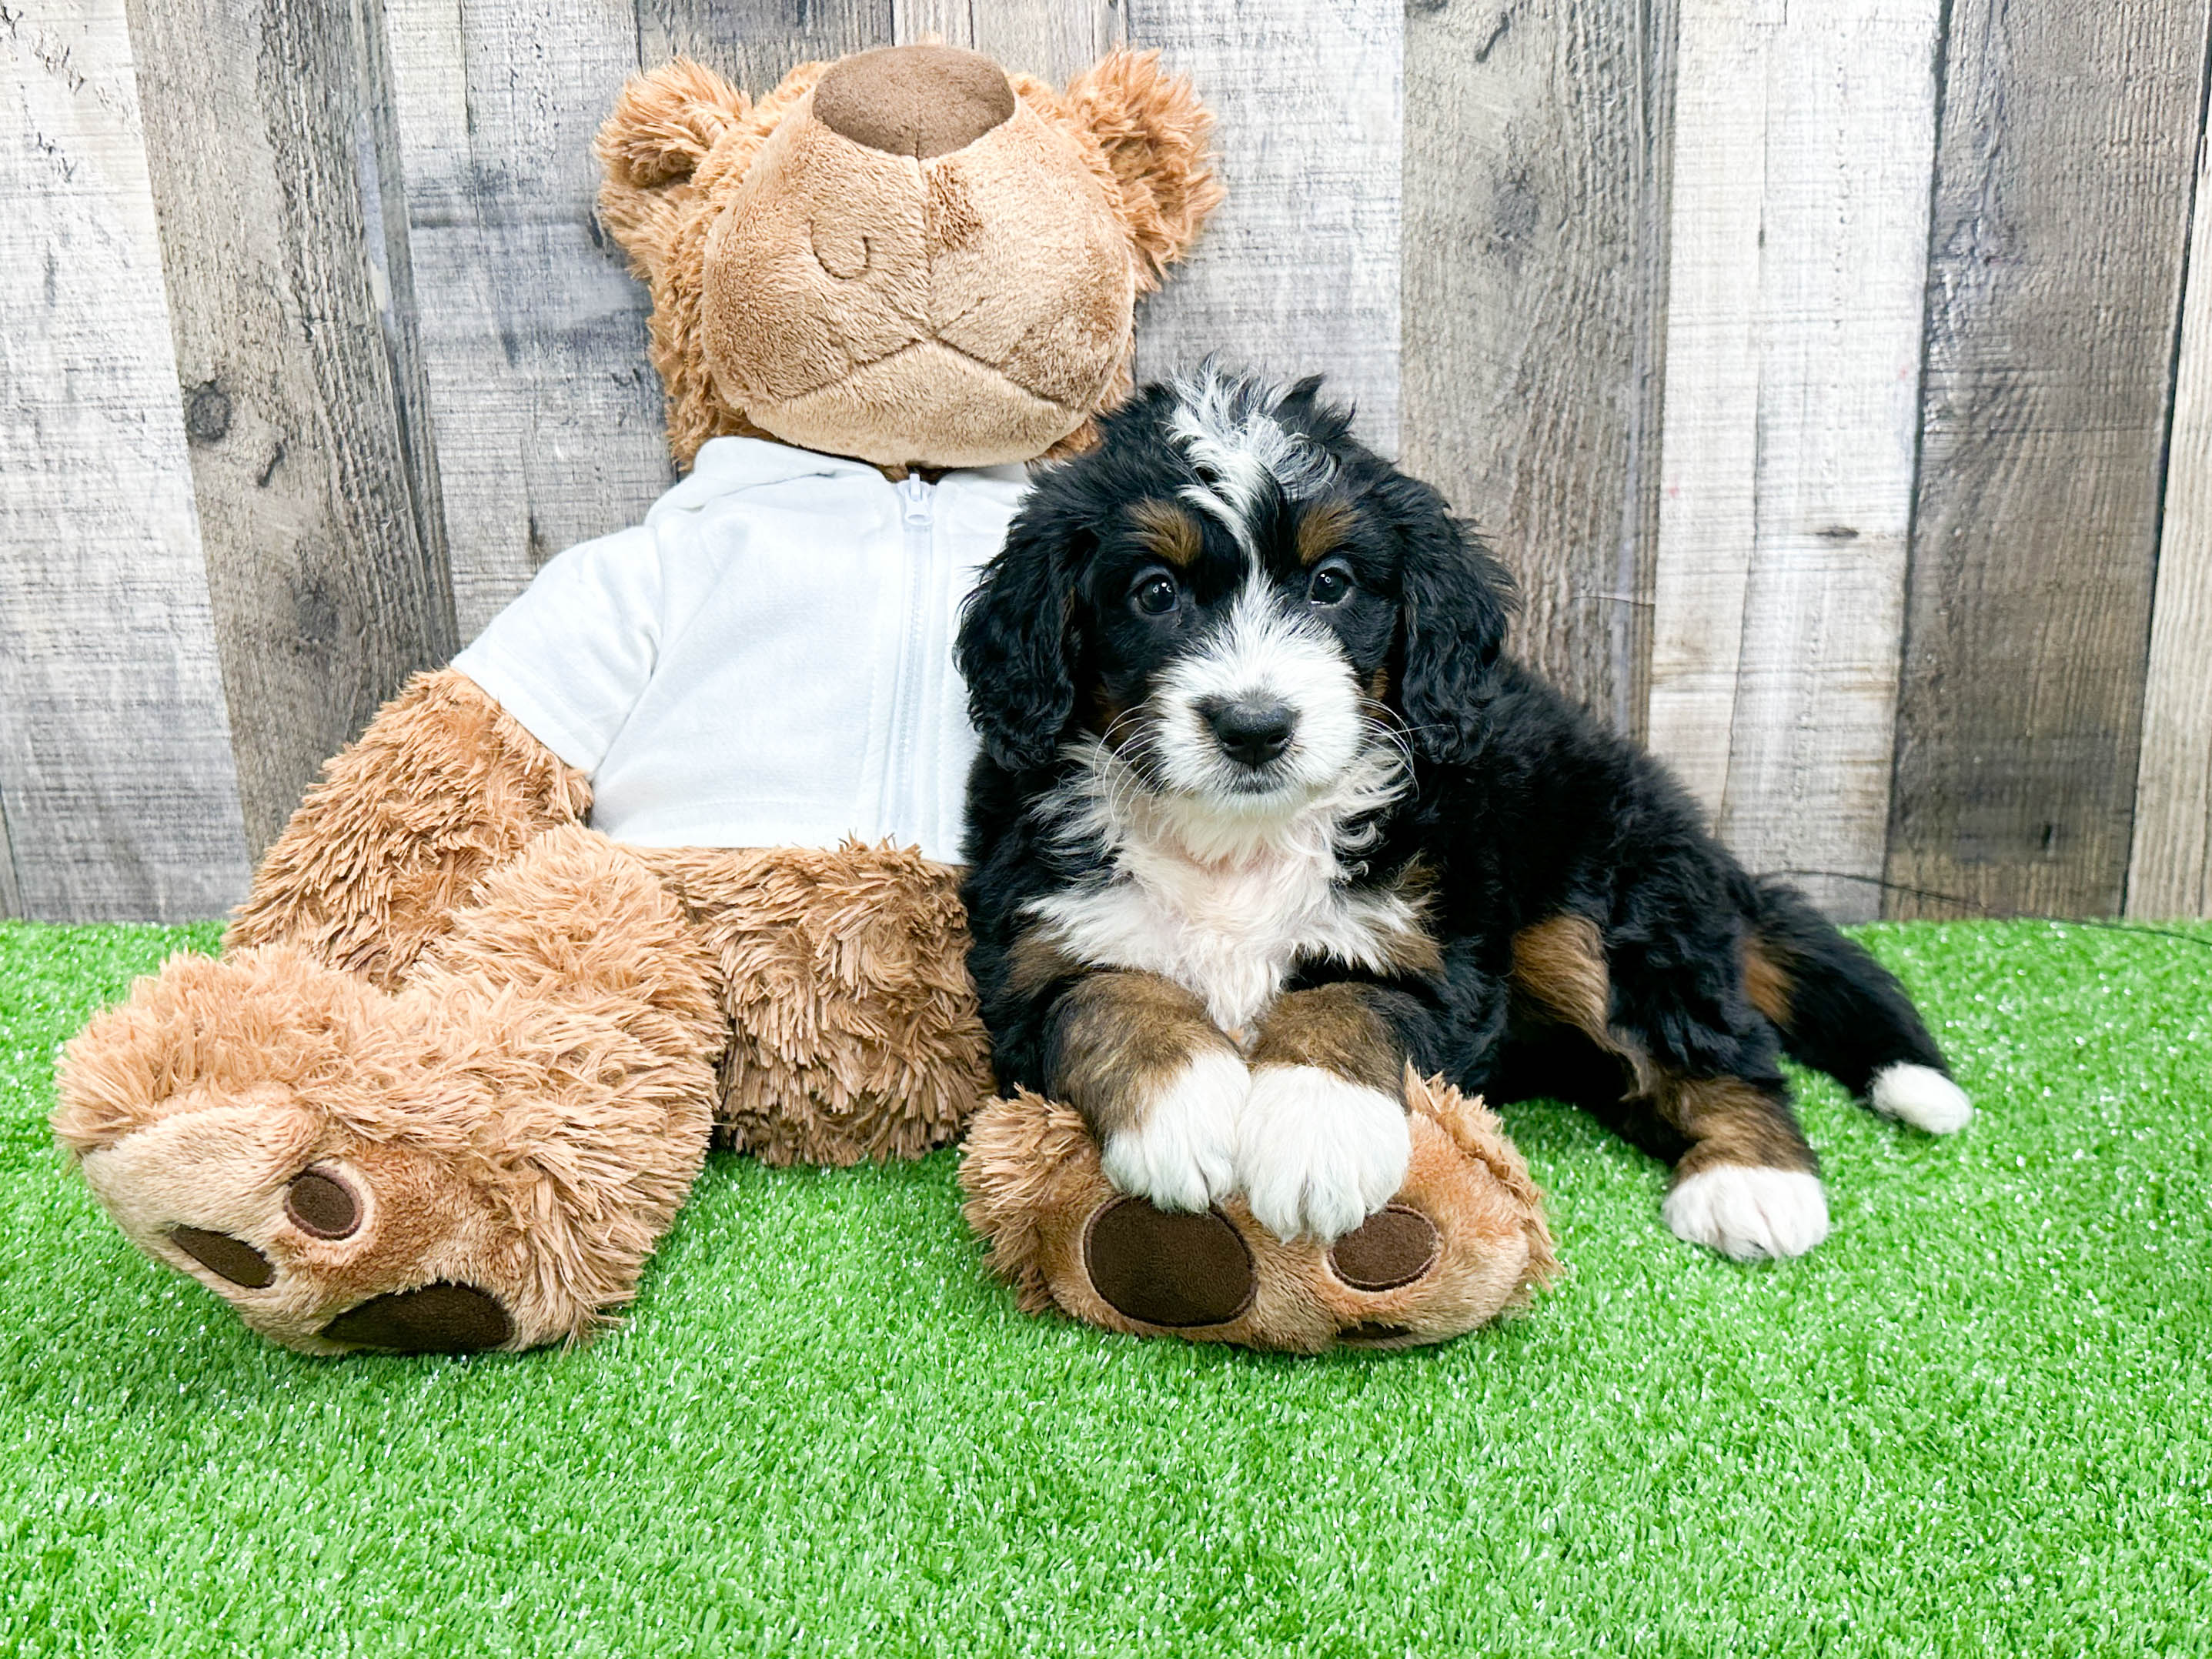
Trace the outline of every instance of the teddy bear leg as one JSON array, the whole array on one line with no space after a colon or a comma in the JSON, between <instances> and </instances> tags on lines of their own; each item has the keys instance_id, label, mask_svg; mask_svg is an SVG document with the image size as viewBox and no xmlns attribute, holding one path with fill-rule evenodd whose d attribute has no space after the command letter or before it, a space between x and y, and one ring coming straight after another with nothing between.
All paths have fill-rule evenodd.
<instances>
[{"instance_id":1,"label":"teddy bear leg","mask_svg":"<svg viewBox=\"0 0 2212 1659\"><path fill-rule=\"evenodd\" d=\"M989 1103L969 1130L960 1174L969 1224L990 1243L990 1263L1028 1312L1054 1307L1105 1328L1300 1352L1343 1346L1401 1347L1446 1340L1523 1303L1557 1271L1540 1194L1493 1114L1439 1079L1421 1080L1407 1071L1412 1152L1404 1184L1388 1205L1331 1244L1278 1238L1256 1221L1241 1196L1200 1213L1168 1212L1116 1191L1103 1174L1097 1144L1075 1111L1028 1093Z\"/></svg>"},{"instance_id":2,"label":"teddy bear leg","mask_svg":"<svg viewBox=\"0 0 2212 1659\"><path fill-rule=\"evenodd\" d=\"M256 871L252 892L233 917L225 949L288 944L330 965L362 975L384 989L397 988L429 942L445 933L482 878L513 860L534 837L552 828L583 823L592 799L585 776L559 760L464 674L447 670L416 675L354 743L330 761Z\"/></svg>"},{"instance_id":3,"label":"teddy bear leg","mask_svg":"<svg viewBox=\"0 0 2212 1659\"><path fill-rule=\"evenodd\" d=\"M955 871L908 849L848 844L838 849L781 848L740 852L650 852L643 855L684 900L715 965L730 1035L722 1065L717 1131L727 1145L775 1164L849 1165L864 1160L912 1158L955 1139L989 1091L988 1049L965 961L969 939Z\"/></svg>"},{"instance_id":4,"label":"teddy bear leg","mask_svg":"<svg viewBox=\"0 0 2212 1659\"><path fill-rule=\"evenodd\" d=\"M586 830L544 834L485 880L397 993L386 993L292 945L252 947L222 961L182 957L91 1025L65 1053L55 1129L125 1234L152 1257L197 1277L264 1334L303 1352L522 1348L586 1334L633 1292L641 1268L695 1179L709 1139L714 1058L724 1029L708 964L679 907L635 857Z\"/></svg>"}]
</instances>

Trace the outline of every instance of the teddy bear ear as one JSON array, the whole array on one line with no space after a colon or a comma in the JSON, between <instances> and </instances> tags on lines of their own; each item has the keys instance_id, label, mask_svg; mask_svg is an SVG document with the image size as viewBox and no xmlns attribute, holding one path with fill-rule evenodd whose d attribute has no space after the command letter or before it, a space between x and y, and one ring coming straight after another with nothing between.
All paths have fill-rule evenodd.
<instances>
[{"instance_id":1,"label":"teddy bear ear","mask_svg":"<svg viewBox=\"0 0 2212 1659\"><path fill-rule=\"evenodd\" d=\"M714 71L685 58L630 78L597 137L595 149L605 172L599 203L603 222L633 257L646 261L657 251L652 245L663 216L654 210L670 191L687 182L719 140L744 119L750 107L747 97Z\"/></svg>"},{"instance_id":2,"label":"teddy bear ear","mask_svg":"<svg viewBox=\"0 0 2212 1659\"><path fill-rule=\"evenodd\" d=\"M1187 78L1164 71L1156 50L1135 53L1116 51L1072 80L1062 95L1102 148L1119 185L1122 216L1139 256L1140 287L1146 292L1158 285L1164 268L1185 256L1203 223L1224 198L1223 187L1212 169L1207 143L1212 120Z\"/></svg>"}]
</instances>

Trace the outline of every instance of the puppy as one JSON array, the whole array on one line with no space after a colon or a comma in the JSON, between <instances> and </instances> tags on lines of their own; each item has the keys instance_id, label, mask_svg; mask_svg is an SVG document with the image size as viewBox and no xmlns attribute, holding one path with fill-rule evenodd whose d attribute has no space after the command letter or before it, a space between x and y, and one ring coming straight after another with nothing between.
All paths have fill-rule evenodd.
<instances>
[{"instance_id":1,"label":"puppy","mask_svg":"<svg viewBox=\"0 0 2212 1659\"><path fill-rule=\"evenodd\" d=\"M1577 1101L1674 1166L1663 1218L1677 1235L1741 1259L1800 1255L1829 1230L1816 1159L1795 1120L1778 1054L1827 1071L1882 1112L1935 1133L1958 1128L1972 1109L1900 986L1784 884L1752 879L1704 830L1697 808L1654 759L1601 728L1503 652L1511 581L1433 491L1364 449L1310 380L1286 391L1212 371L1146 391L1104 422L1101 447L1042 475L969 604L957 650L983 748L970 778L965 889L975 975L1000 1080L1061 1098L1087 1119L1115 1184L1165 1209L1199 1210L1237 1192L1279 1237L1338 1237L1390 1199L1404 1176L1409 1141L1401 1089L1407 1064L1498 1100L1541 1093Z\"/></svg>"}]
</instances>

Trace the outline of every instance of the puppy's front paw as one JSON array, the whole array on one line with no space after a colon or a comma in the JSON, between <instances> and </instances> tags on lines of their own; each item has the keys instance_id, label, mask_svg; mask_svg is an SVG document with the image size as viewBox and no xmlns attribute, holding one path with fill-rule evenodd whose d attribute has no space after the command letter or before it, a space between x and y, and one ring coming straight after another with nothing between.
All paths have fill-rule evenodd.
<instances>
[{"instance_id":1,"label":"puppy's front paw","mask_svg":"<svg viewBox=\"0 0 2212 1659\"><path fill-rule=\"evenodd\" d=\"M1200 1054L1152 1100L1137 1127L1109 1133L1102 1147L1102 1165L1108 1180L1122 1193L1146 1199L1161 1210L1202 1211L1232 1190L1237 1119L1252 1081L1243 1060L1231 1054L1218 1050Z\"/></svg>"},{"instance_id":2,"label":"puppy's front paw","mask_svg":"<svg viewBox=\"0 0 2212 1659\"><path fill-rule=\"evenodd\" d=\"M1255 1074L1238 1124L1237 1168L1254 1218L1281 1239L1310 1237L1327 1243L1350 1231L1395 1195L1405 1180L1412 1146L1405 1108L1388 1096L1316 1066L1262 1066Z\"/></svg>"},{"instance_id":3,"label":"puppy's front paw","mask_svg":"<svg viewBox=\"0 0 2212 1659\"><path fill-rule=\"evenodd\" d=\"M1686 1241L1707 1246L1738 1261L1795 1257L1809 1250L1827 1237L1830 1223L1824 1190L1817 1176L1808 1173L1760 1167L1720 1165L1687 1176L1676 1184L1663 1201L1662 1216L1672 1232Z\"/></svg>"}]
</instances>

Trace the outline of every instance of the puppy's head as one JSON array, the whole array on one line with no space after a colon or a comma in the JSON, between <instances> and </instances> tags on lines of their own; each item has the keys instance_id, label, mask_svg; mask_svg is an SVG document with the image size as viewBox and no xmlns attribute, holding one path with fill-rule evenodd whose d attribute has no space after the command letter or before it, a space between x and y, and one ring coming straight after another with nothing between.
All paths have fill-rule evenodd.
<instances>
[{"instance_id":1,"label":"puppy's head","mask_svg":"<svg viewBox=\"0 0 2212 1659\"><path fill-rule=\"evenodd\" d=\"M1284 389L1212 370L1148 389L1104 422L1100 448L1042 475L969 605L957 648L975 722L992 757L1016 772L1042 765L1087 732L1121 760L1142 789L1250 818L1295 811L1401 742L1427 759L1462 758L1471 740L1480 683L1498 658L1511 599L1510 580L1427 486L1399 472L1348 435L1349 414L1321 400L1316 380Z\"/></svg>"}]
</instances>

